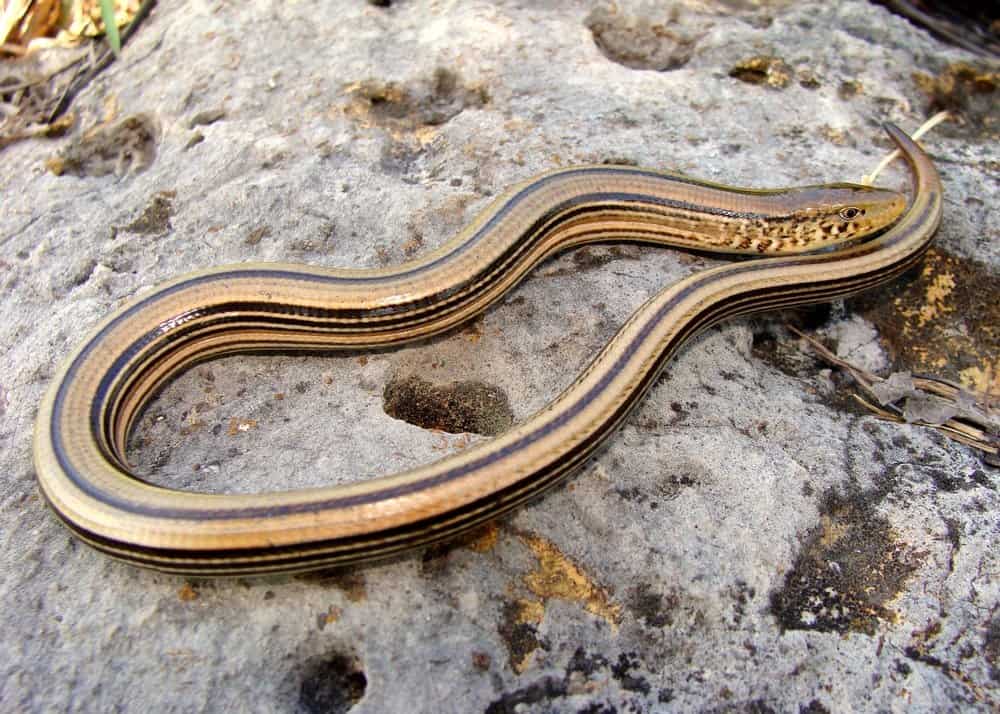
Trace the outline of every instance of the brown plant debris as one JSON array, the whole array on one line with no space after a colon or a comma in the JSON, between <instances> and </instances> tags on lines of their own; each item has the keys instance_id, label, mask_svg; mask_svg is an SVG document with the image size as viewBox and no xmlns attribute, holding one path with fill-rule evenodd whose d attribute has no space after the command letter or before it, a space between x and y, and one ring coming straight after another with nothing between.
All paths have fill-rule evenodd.
<instances>
[{"instance_id":1,"label":"brown plant debris","mask_svg":"<svg viewBox=\"0 0 1000 714\"><path fill-rule=\"evenodd\" d=\"M29 119L23 122L11 122L9 130L0 129L0 150L10 144L27 139L36 138L52 138L62 136L72 127L76 119L74 114L68 113L50 123L38 122ZM4 94L3 87L0 83L0 100ZM0 126L5 125L7 121L0 121Z\"/></svg>"},{"instance_id":2,"label":"brown plant debris","mask_svg":"<svg viewBox=\"0 0 1000 714\"><path fill-rule=\"evenodd\" d=\"M997 17L996 5L989 3L928 1L924 0L874 0L919 26L925 27L940 38L962 48L982 55L995 57L1000 55L1000 21Z\"/></svg>"},{"instance_id":3,"label":"brown plant debris","mask_svg":"<svg viewBox=\"0 0 1000 714\"><path fill-rule=\"evenodd\" d=\"M1000 452L1000 394L970 392L957 385L934 377L914 376L907 372L896 372L885 379L839 358L817 340L787 324L786 328L806 341L817 354L829 363L845 370L853 377L865 396L854 395L855 399L879 418L898 423L909 423L935 429L949 438L995 456Z\"/></svg>"},{"instance_id":4,"label":"brown plant debris","mask_svg":"<svg viewBox=\"0 0 1000 714\"><path fill-rule=\"evenodd\" d=\"M228 425L227 434L232 437L252 430L257 428L258 424L256 420L247 418L231 417Z\"/></svg>"},{"instance_id":5,"label":"brown plant debris","mask_svg":"<svg viewBox=\"0 0 1000 714\"><path fill-rule=\"evenodd\" d=\"M5 0L0 18L0 48L6 53L24 57L16 63L6 63L0 70L0 150L15 142L33 138L61 136L74 124L74 118L66 112L75 96L95 77L114 60L114 54L106 44L88 43L73 50L83 37L103 31L103 25L94 25L91 9L97 7L97 0L62 2L47 0ZM121 45L125 45L155 4L155 0L128 0L117 3L117 23L127 25L121 35ZM54 45L65 48L60 54L29 51ZM54 26L50 14L52 7L63 10Z\"/></svg>"},{"instance_id":6,"label":"brown plant debris","mask_svg":"<svg viewBox=\"0 0 1000 714\"><path fill-rule=\"evenodd\" d=\"M51 47L73 47L86 37L97 37L105 33L99 0L5 0L0 18L0 39L5 53L22 55ZM115 20L118 27L122 27L132 22L141 8L142 0L114 0Z\"/></svg>"},{"instance_id":7,"label":"brown plant debris","mask_svg":"<svg viewBox=\"0 0 1000 714\"><path fill-rule=\"evenodd\" d=\"M5 54L20 55L27 54L29 48L36 39L53 35L58 28L60 17L61 4L59 0L4 0L3 11L0 17L0 52Z\"/></svg>"},{"instance_id":8,"label":"brown plant debris","mask_svg":"<svg viewBox=\"0 0 1000 714\"><path fill-rule=\"evenodd\" d=\"M124 226L113 226L112 231L112 237L117 236L119 232L142 235L156 235L172 230L170 219L174 214L173 200L176 196L176 191L169 190L157 192L143 210L141 214L128 224Z\"/></svg>"}]
</instances>

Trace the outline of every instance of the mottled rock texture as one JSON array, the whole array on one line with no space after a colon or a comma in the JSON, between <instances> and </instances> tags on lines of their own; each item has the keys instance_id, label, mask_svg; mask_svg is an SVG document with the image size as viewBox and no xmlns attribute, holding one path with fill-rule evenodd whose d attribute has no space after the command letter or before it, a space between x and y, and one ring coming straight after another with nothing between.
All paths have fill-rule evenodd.
<instances>
[{"instance_id":1,"label":"mottled rock texture","mask_svg":"<svg viewBox=\"0 0 1000 714\"><path fill-rule=\"evenodd\" d=\"M4 354L0 389L0 711L602 712L697 711L987 711L1000 706L1000 636L997 472L972 451L930 431L878 421L852 402L850 383L803 351L783 323L803 325L845 357L884 374L912 363L983 389L997 376L997 71L868 2L501 2L432 0L160 3L122 56L74 101L77 124L65 137L18 142L0 153L0 273ZM878 124L888 119L912 130L941 105L965 114L927 139L946 186L945 220L936 242L936 278L905 300L905 286L830 308L729 323L691 342L601 455L574 478L529 507L466 540L369 567L276 580L191 582L115 563L75 541L44 506L36 487L30 441L36 407L57 363L91 325L123 301L180 272L227 262L275 260L358 267L399 263L444 241L507 185L558 165L611 161L674 169L725 183L766 186L860 179L889 147ZM647 295L715 260L653 248L595 247L553 259L465 330L399 351L337 357L233 357L199 366L177 380L146 410L132 438L132 459L150 481L204 491L250 492L352 481L428 462L485 436L453 434L398 419L384 412L391 396L431 403L432 428L457 408L475 412L455 423L502 429L553 399ZM881 182L906 185L898 166Z\"/></svg>"}]
</instances>

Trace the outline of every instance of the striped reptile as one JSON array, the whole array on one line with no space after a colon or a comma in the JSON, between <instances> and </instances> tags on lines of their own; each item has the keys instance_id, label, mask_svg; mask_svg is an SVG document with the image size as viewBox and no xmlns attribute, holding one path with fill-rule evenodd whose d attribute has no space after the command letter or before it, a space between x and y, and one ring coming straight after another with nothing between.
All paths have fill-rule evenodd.
<instances>
[{"instance_id":1,"label":"striped reptile","mask_svg":"<svg viewBox=\"0 0 1000 714\"><path fill-rule=\"evenodd\" d=\"M386 270L334 270L287 264L239 264L187 274L129 302L88 333L57 373L38 413L34 452L40 489L56 514L79 538L114 558L165 571L197 575L242 575L304 570L378 558L450 537L516 508L578 469L626 418L682 344L713 324L740 315L835 299L885 284L919 262L940 222L943 189L933 163L907 135L890 124L885 128L906 159L914 177L913 198L867 186L844 184L770 190L740 189L662 172L622 166L589 166L552 171L508 189L455 238L420 259ZM447 331L481 312L518 284L533 267L558 251L594 242L624 240L757 257L700 272L661 290L640 306L576 380L546 407L502 435L425 466L359 483L261 494L208 494L173 490L143 482L127 465L126 442L139 411L166 382L198 361L243 351L336 350L397 345Z\"/></svg>"}]
</instances>

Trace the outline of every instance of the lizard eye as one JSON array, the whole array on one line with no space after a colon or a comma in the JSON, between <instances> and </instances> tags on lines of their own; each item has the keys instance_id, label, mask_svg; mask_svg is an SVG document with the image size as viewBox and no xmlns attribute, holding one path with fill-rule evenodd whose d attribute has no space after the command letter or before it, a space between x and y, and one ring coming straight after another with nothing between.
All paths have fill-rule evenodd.
<instances>
[{"instance_id":1,"label":"lizard eye","mask_svg":"<svg viewBox=\"0 0 1000 714\"><path fill-rule=\"evenodd\" d=\"M855 207L845 207L839 211L840 217L845 220L851 220L855 218L863 212L860 209Z\"/></svg>"}]
</instances>

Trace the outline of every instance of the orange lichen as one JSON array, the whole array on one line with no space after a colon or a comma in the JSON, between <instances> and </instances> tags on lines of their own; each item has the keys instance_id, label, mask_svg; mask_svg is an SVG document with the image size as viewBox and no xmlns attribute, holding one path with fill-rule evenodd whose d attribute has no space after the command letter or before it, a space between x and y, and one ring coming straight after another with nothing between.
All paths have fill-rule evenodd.
<instances>
[{"instance_id":1,"label":"orange lichen","mask_svg":"<svg viewBox=\"0 0 1000 714\"><path fill-rule=\"evenodd\" d=\"M530 591L541 598L543 602L551 598L558 598L581 603L585 610L601 618L614 628L621 622L621 607L611 601L606 590L594 582L588 574L555 546L552 542L535 535L519 534L520 539L531 549L538 561L538 567L525 576L524 583Z\"/></svg>"}]
</instances>

